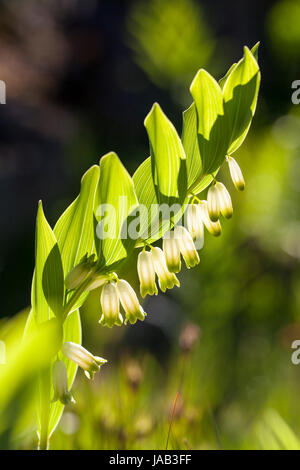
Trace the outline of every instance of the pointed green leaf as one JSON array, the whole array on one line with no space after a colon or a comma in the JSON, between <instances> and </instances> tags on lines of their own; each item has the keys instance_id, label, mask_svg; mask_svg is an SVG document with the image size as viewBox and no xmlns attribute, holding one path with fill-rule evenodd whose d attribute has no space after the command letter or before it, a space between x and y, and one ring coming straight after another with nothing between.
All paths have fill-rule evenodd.
<instances>
[{"instance_id":1,"label":"pointed green leaf","mask_svg":"<svg viewBox=\"0 0 300 470\"><path fill-rule=\"evenodd\" d=\"M197 113L197 124L199 148L203 166L202 170L203 174L208 174L216 171L225 158L228 145L228 128L227 121L224 115L223 98L221 89L219 85L212 76L201 68L196 75L191 85L190 90L195 102Z\"/></svg>"},{"instance_id":2,"label":"pointed green leaf","mask_svg":"<svg viewBox=\"0 0 300 470\"><path fill-rule=\"evenodd\" d=\"M237 64L236 62L231 65L231 66L228 70L226 74L219 80L219 84L222 89L223 89L227 79L232 71L235 67Z\"/></svg>"},{"instance_id":3,"label":"pointed green leaf","mask_svg":"<svg viewBox=\"0 0 300 470\"><path fill-rule=\"evenodd\" d=\"M35 270L32 287L32 306L37 323L41 323L47 321L56 314L59 315L61 312L63 303L64 281L61 257L55 236L45 217L42 205L40 201L38 208L36 227L36 261Z\"/></svg>"},{"instance_id":4,"label":"pointed green leaf","mask_svg":"<svg viewBox=\"0 0 300 470\"><path fill-rule=\"evenodd\" d=\"M187 110L183 112L183 129L182 142L185 150L187 166L188 192L192 191L194 194L198 194L206 188L210 184L213 179L213 175L202 175L202 162L199 149L197 130L197 117L195 103L193 103ZM216 172L214 174L215 177Z\"/></svg>"},{"instance_id":5,"label":"pointed green leaf","mask_svg":"<svg viewBox=\"0 0 300 470\"><path fill-rule=\"evenodd\" d=\"M159 105L156 102L149 113L146 117L144 122L148 135L150 143L152 170L153 178L158 201L162 203L168 203L183 202L186 196L187 185L186 168L186 159L183 146L175 128L171 122L163 112Z\"/></svg>"},{"instance_id":6,"label":"pointed green leaf","mask_svg":"<svg viewBox=\"0 0 300 470\"><path fill-rule=\"evenodd\" d=\"M171 227L171 220L175 223L179 220L183 212L183 206L180 204L159 204L152 177L151 158L150 156L137 169L133 176L133 180L139 203L140 231L140 240L137 240L136 247L144 246L144 242L152 243L161 238L165 232ZM164 212L159 212L161 207ZM164 219L163 215L167 216Z\"/></svg>"},{"instance_id":7,"label":"pointed green leaf","mask_svg":"<svg viewBox=\"0 0 300 470\"><path fill-rule=\"evenodd\" d=\"M236 67L237 63L233 63L225 75L225 76L220 79L219 82L220 87L223 89L227 79L235 67ZM260 43L261 42L257 42L252 48L251 51L256 60L257 62L258 60L258 50ZM242 60L244 59L240 59L239 64Z\"/></svg>"},{"instance_id":8,"label":"pointed green leaf","mask_svg":"<svg viewBox=\"0 0 300 470\"><path fill-rule=\"evenodd\" d=\"M132 215L138 206L138 201L136 196L132 179L118 157L113 151L100 158L100 176L98 188L98 208L96 212L96 217L98 222L96 233L99 239L99 249L98 254L100 267L107 267L120 261L125 259L133 248L136 241L128 236L128 228L132 219Z\"/></svg>"},{"instance_id":9,"label":"pointed green leaf","mask_svg":"<svg viewBox=\"0 0 300 470\"><path fill-rule=\"evenodd\" d=\"M78 196L65 211L61 216L55 226L54 231L56 235L62 258L65 279L72 268L77 265L85 254L91 254L96 253L94 235L94 209L96 197L96 191L99 178L99 165L94 165L82 176L80 193ZM75 310L81 306L87 297L89 293L84 293L72 309Z\"/></svg>"},{"instance_id":10,"label":"pointed green leaf","mask_svg":"<svg viewBox=\"0 0 300 470\"><path fill-rule=\"evenodd\" d=\"M237 150L245 138L248 132L255 111L257 100L260 81L260 74L257 62L250 50L246 46L244 52L244 56L242 60L238 62L229 75L223 88L224 104L225 113L228 118L230 133L228 154L231 154Z\"/></svg>"},{"instance_id":11,"label":"pointed green leaf","mask_svg":"<svg viewBox=\"0 0 300 470\"><path fill-rule=\"evenodd\" d=\"M256 60L257 62L258 60L258 51L260 43L261 42L258 42L252 47L251 52Z\"/></svg>"},{"instance_id":12,"label":"pointed green leaf","mask_svg":"<svg viewBox=\"0 0 300 470\"><path fill-rule=\"evenodd\" d=\"M95 197L99 176L99 165L94 165L82 176L80 194L66 210L59 219L55 226L54 230L61 253L65 277L75 265L77 265L84 255L95 253L94 238L94 209Z\"/></svg>"}]
</instances>

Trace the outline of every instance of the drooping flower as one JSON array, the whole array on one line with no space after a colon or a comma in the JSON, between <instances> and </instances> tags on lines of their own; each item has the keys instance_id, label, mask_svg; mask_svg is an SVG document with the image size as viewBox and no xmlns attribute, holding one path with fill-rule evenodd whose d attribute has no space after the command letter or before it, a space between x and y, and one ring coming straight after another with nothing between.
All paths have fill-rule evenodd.
<instances>
[{"instance_id":1,"label":"drooping flower","mask_svg":"<svg viewBox=\"0 0 300 470\"><path fill-rule=\"evenodd\" d=\"M72 395L68 389L68 380L66 367L64 361L59 360L54 363L53 368L53 388L54 392L53 401L59 400L62 404L66 405L70 403L76 403Z\"/></svg>"},{"instance_id":2,"label":"drooping flower","mask_svg":"<svg viewBox=\"0 0 300 470\"><path fill-rule=\"evenodd\" d=\"M201 201L201 204L199 205L203 222L206 228L209 232L210 233L215 236L219 236L221 234L222 230L221 225L219 220L216 222L211 221L210 217L209 216L207 205L207 201Z\"/></svg>"},{"instance_id":3,"label":"drooping flower","mask_svg":"<svg viewBox=\"0 0 300 470\"><path fill-rule=\"evenodd\" d=\"M84 370L86 376L90 379L92 379L95 373L99 371L101 366L107 362L107 360L103 358L93 355L88 351L80 345L72 342L64 342L62 346L62 351L65 356L69 359L75 363Z\"/></svg>"},{"instance_id":4,"label":"drooping flower","mask_svg":"<svg viewBox=\"0 0 300 470\"><path fill-rule=\"evenodd\" d=\"M142 297L144 297L148 294L151 295L155 294L156 296L158 292L155 280L155 272L152 259L151 252L149 251L141 251L138 256L137 267L138 274L140 283L140 292Z\"/></svg>"},{"instance_id":5,"label":"drooping flower","mask_svg":"<svg viewBox=\"0 0 300 470\"><path fill-rule=\"evenodd\" d=\"M211 220L211 221L215 222L219 219L220 213L220 203L219 198L218 191L215 184L213 184L209 189L207 195L207 205L209 216Z\"/></svg>"},{"instance_id":6,"label":"drooping flower","mask_svg":"<svg viewBox=\"0 0 300 470\"><path fill-rule=\"evenodd\" d=\"M137 296L134 290L128 282L124 280L117 280L117 289L120 301L123 308L125 312L125 325L128 321L132 324L136 323L138 319L143 321L146 315L142 307L139 303Z\"/></svg>"},{"instance_id":7,"label":"drooping flower","mask_svg":"<svg viewBox=\"0 0 300 470\"><path fill-rule=\"evenodd\" d=\"M164 292L168 289L172 289L176 284L179 288L180 284L179 281L174 273L171 273L168 269L166 264L166 260L163 251L159 247L155 247L151 249L151 254L155 271L158 277L159 285L160 289Z\"/></svg>"},{"instance_id":8,"label":"drooping flower","mask_svg":"<svg viewBox=\"0 0 300 470\"><path fill-rule=\"evenodd\" d=\"M224 217L228 219L232 217L233 211L232 203L230 195L227 189L224 184L220 182L216 182L216 187L218 194L220 205L220 209L221 213Z\"/></svg>"},{"instance_id":9,"label":"drooping flower","mask_svg":"<svg viewBox=\"0 0 300 470\"><path fill-rule=\"evenodd\" d=\"M190 234L186 228L182 226L176 226L174 230L174 236L177 242L180 252L184 259L187 268L193 267L197 265L200 261L200 259L196 249L192 238Z\"/></svg>"},{"instance_id":10,"label":"drooping flower","mask_svg":"<svg viewBox=\"0 0 300 470\"><path fill-rule=\"evenodd\" d=\"M123 324L123 319L121 314L119 310L119 297L115 282L107 282L102 289L100 300L102 311L102 315L99 323L103 325L103 326L107 326L111 328L114 324L120 326Z\"/></svg>"},{"instance_id":11,"label":"drooping flower","mask_svg":"<svg viewBox=\"0 0 300 470\"><path fill-rule=\"evenodd\" d=\"M95 264L94 259L94 255L91 255L89 258L86 254L81 260L68 274L65 279L65 284L67 288L71 290L77 288L87 277L90 274L92 269Z\"/></svg>"},{"instance_id":12,"label":"drooping flower","mask_svg":"<svg viewBox=\"0 0 300 470\"><path fill-rule=\"evenodd\" d=\"M245 187L245 182L241 169L236 161L233 157L227 155L226 159L228 163L231 177L232 181L237 190L243 191Z\"/></svg>"},{"instance_id":13,"label":"drooping flower","mask_svg":"<svg viewBox=\"0 0 300 470\"><path fill-rule=\"evenodd\" d=\"M201 216L201 212L199 204L189 204L187 211L187 228L192 237L195 242L198 250L199 249L203 248L204 242L204 229L203 222Z\"/></svg>"},{"instance_id":14,"label":"drooping flower","mask_svg":"<svg viewBox=\"0 0 300 470\"><path fill-rule=\"evenodd\" d=\"M167 231L163 238L163 250L165 257L166 263L168 270L172 273L178 273L181 269L181 264L179 244L178 243L174 231Z\"/></svg>"}]
</instances>

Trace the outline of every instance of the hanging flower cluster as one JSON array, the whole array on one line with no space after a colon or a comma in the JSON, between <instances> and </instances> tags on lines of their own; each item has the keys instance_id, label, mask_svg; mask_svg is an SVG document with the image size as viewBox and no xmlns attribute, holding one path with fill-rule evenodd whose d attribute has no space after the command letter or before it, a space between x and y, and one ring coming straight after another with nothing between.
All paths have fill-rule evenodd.
<instances>
[{"instance_id":1,"label":"hanging flower cluster","mask_svg":"<svg viewBox=\"0 0 300 470\"><path fill-rule=\"evenodd\" d=\"M163 292L175 286L179 287L180 283L176 275L181 269L181 258L183 258L187 268L195 267L201 261L198 252L204 245L204 226L213 236L219 236L222 230L220 220L220 215L228 219L232 217L233 211L231 197L224 184L214 179L207 193L207 200L201 200L192 195L192 203L188 205L187 214L187 228L177 225L163 235L162 248L149 246L149 251L146 247L138 254L137 269L140 285L140 293L143 298L147 295L158 295L157 280L159 288ZM115 273L114 278L103 285L100 300L102 312L100 324L110 327L115 325L119 326L127 322L134 324L138 319L143 321L146 315L138 300L136 293L127 281L118 279ZM227 157L231 177L236 188L240 190L244 190L245 184L240 167L232 157ZM120 303L125 313L125 320L120 310Z\"/></svg>"},{"instance_id":2,"label":"hanging flower cluster","mask_svg":"<svg viewBox=\"0 0 300 470\"><path fill-rule=\"evenodd\" d=\"M208 190L207 200L201 200L194 196L192 198L192 203L188 205L186 221L187 221L187 230L185 227L178 225L164 234L162 245L163 249L156 247L151 247L150 251L144 250L139 254L138 259L137 268L140 284L140 292L142 297L158 293L156 283L156 276L157 274L160 289L164 292L168 289L172 289L175 285L179 287L180 283L175 274L181 271L181 256L183 259L187 268L195 267L200 261L199 255L197 251L203 248L204 242L204 226L213 236L219 236L222 230L220 220L220 215L228 219L232 217L233 211L232 203L230 195L224 184L214 179L213 183ZM231 177L235 187L239 190L243 190L245 186L244 179L240 168L237 162L231 157L227 157Z\"/></svg>"},{"instance_id":3,"label":"hanging flower cluster","mask_svg":"<svg viewBox=\"0 0 300 470\"><path fill-rule=\"evenodd\" d=\"M157 283L162 293L175 286L179 287L180 283L176 275L181 269L181 259L183 259L187 268L195 267L200 261L198 250L202 249L204 244L204 226L212 236L219 236L222 231L220 220L221 215L227 219L232 218L233 210L230 194L223 183L214 179L207 193L207 200L200 200L195 195L191 195L191 202L187 207L186 222L187 228L178 225L164 234L161 248L148 245L139 253L137 263L137 271L140 284L140 293L143 298L147 295L158 295ZM110 328L115 325L120 326L127 323L134 324L138 320L144 320L146 314L139 302L136 292L126 280L119 279L115 273L100 275L93 271L95 264L93 256L83 258L81 262L71 271L66 279L66 284L69 289L73 289L84 283L87 278L91 279L87 286L87 291L102 286L100 301L102 314L99 323ZM93 378L94 373L100 370L101 365L106 363L106 359L94 356L80 345L70 342L65 342L62 347L63 354L83 369L88 378ZM65 365L63 361L57 361L53 367L54 400L59 400L65 404L75 402L68 389L67 374ZM237 162L231 157L227 156L226 159L234 186L240 191L244 189L245 183L241 170Z\"/></svg>"}]
</instances>

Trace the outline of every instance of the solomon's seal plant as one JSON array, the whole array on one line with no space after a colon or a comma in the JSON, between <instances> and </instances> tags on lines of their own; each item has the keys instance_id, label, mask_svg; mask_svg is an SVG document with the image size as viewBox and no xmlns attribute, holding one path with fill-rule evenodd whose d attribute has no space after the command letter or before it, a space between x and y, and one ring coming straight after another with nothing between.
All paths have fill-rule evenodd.
<instances>
[{"instance_id":1,"label":"solomon's seal plant","mask_svg":"<svg viewBox=\"0 0 300 470\"><path fill-rule=\"evenodd\" d=\"M73 401L71 390L78 366L83 369L88 378L92 379L106 360L91 353L81 346L81 327L79 311L91 290L101 287L99 295L99 323L104 327L112 327L144 320L146 315L136 293L127 281L118 277L119 269L135 249L139 250L137 266L141 296L158 294L158 288L164 292L180 284L176 274L181 270L182 259L188 268L195 267L200 261L198 252L204 245L204 226L214 237L221 234L221 216L229 220L233 212L230 194L222 182L218 181L218 171L223 164L228 165L233 184L239 190L244 190L245 184L240 167L232 155L241 145L248 132L256 106L260 79L256 45L251 51L245 46L243 58L231 67L225 76L218 82L204 69L199 70L190 87L193 103L183 114L183 127L181 137L158 104L154 105L144 121L150 144L150 154L131 177L115 153L111 152L101 157L99 165L94 165L83 175L79 195L60 217L53 229L46 220L41 201L38 208L36 226L35 268L33 277L31 309L25 331L25 336L42 325L51 322L56 324L57 343L47 370L40 375L38 410L38 431L41 448L47 448L49 439L61 417L65 404ZM200 195L208 187L207 201ZM162 239L161 247L155 244Z\"/></svg>"}]
</instances>

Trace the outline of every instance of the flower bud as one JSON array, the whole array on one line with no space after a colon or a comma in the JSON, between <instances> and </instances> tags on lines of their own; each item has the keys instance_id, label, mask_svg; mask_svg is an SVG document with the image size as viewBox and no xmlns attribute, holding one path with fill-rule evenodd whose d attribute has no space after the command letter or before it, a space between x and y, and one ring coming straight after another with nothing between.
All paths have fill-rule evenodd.
<instances>
[{"instance_id":1,"label":"flower bud","mask_svg":"<svg viewBox=\"0 0 300 470\"><path fill-rule=\"evenodd\" d=\"M67 289L71 290L77 288L87 277L91 273L92 269L96 264L94 260L95 255L93 254L88 257L87 253L74 268L70 271L66 277L65 282Z\"/></svg>"},{"instance_id":2,"label":"flower bud","mask_svg":"<svg viewBox=\"0 0 300 470\"><path fill-rule=\"evenodd\" d=\"M209 189L207 195L207 204L209 216L211 220L211 221L215 222L219 219L220 213L220 204L217 189L215 185L211 185Z\"/></svg>"},{"instance_id":3,"label":"flower bud","mask_svg":"<svg viewBox=\"0 0 300 470\"><path fill-rule=\"evenodd\" d=\"M180 251L174 231L167 231L163 238L163 250L165 257L167 267L170 272L177 273L179 272L181 268Z\"/></svg>"},{"instance_id":4,"label":"flower bud","mask_svg":"<svg viewBox=\"0 0 300 470\"><path fill-rule=\"evenodd\" d=\"M212 222L209 216L208 211L207 205L207 201L202 201L200 205L201 215L203 222L207 230L214 236L218 236L221 234L222 228L221 230L221 225L219 220L216 222Z\"/></svg>"},{"instance_id":5,"label":"flower bud","mask_svg":"<svg viewBox=\"0 0 300 470\"><path fill-rule=\"evenodd\" d=\"M71 270L65 279L65 284L67 288L69 290L77 288L87 277L91 270L90 267L80 263Z\"/></svg>"},{"instance_id":6,"label":"flower bud","mask_svg":"<svg viewBox=\"0 0 300 470\"><path fill-rule=\"evenodd\" d=\"M116 286L114 282L108 282L103 286L100 299L101 306L102 310L102 314L101 318L99 322L104 326L111 328L114 324L120 326L123 324L123 319L120 313L119 308L119 298Z\"/></svg>"},{"instance_id":7,"label":"flower bud","mask_svg":"<svg viewBox=\"0 0 300 470\"><path fill-rule=\"evenodd\" d=\"M140 283L140 292L143 299L147 294L152 295L158 293L157 288L155 281L155 272L151 255L151 251L141 251L138 256L137 267L138 274Z\"/></svg>"},{"instance_id":8,"label":"flower bud","mask_svg":"<svg viewBox=\"0 0 300 470\"><path fill-rule=\"evenodd\" d=\"M191 236L187 229L181 226L176 226L174 230L175 237L180 251L184 259L185 263L188 268L196 266L200 261L200 259Z\"/></svg>"},{"instance_id":9,"label":"flower bud","mask_svg":"<svg viewBox=\"0 0 300 470\"><path fill-rule=\"evenodd\" d=\"M54 363L53 368L53 382L54 396L52 401L56 401L58 400L65 405L71 403L75 403L75 401L71 394L68 390L68 380L66 367L64 361L60 360Z\"/></svg>"},{"instance_id":10,"label":"flower bud","mask_svg":"<svg viewBox=\"0 0 300 470\"><path fill-rule=\"evenodd\" d=\"M220 209L221 213L224 217L228 219L232 217L233 211L232 203L230 195L223 183L219 182L216 183L216 188L218 192L218 195L220 203Z\"/></svg>"},{"instance_id":11,"label":"flower bud","mask_svg":"<svg viewBox=\"0 0 300 470\"><path fill-rule=\"evenodd\" d=\"M197 249L203 248L204 242L204 229L203 222L201 216L201 212L199 204L189 204L187 211L187 228L193 239L196 241Z\"/></svg>"},{"instance_id":12,"label":"flower bud","mask_svg":"<svg viewBox=\"0 0 300 470\"><path fill-rule=\"evenodd\" d=\"M245 187L245 183L243 175L241 169L235 159L229 156L228 155L227 160L228 164L232 181L237 190L243 191Z\"/></svg>"},{"instance_id":13,"label":"flower bud","mask_svg":"<svg viewBox=\"0 0 300 470\"><path fill-rule=\"evenodd\" d=\"M137 319L144 321L146 314L143 309L139 303L137 296L135 292L128 282L124 280L117 280L117 289L121 304L124 309L126 316L125 325L128 321L132 324L136 323Z\"/></svg>"},{"instance_id":14,"label":"flower bud","mask_svg":"<svg viewBox=\"0 0 300 470\"><path fill-rule=\"evenodd\" d=\"M177 278L175 274L170 272L167 267L165 257L163 252L160 248L156 247L152 249L151 254L154 266L155 272L157 273L159 282L160 289L164 292L168 289L172 289L175 285L180 286L179 280Z\"/></svg>"},{"instance_id":15,"label":"flower bud","mask_svg":"<svg viewBox=\"0 0 300 470\"><path fill-rule=\"evenodd\" d=\"M69 359L75 363L85 371L85 375L90 379L92 379L95 373L99 371L101 366L107 362L107 360L97 356L94 356L88 351L80 345L72 342L65 342L62 347L62 351L65 356Z\"/></svg>"}]
</instances>

